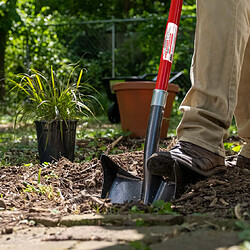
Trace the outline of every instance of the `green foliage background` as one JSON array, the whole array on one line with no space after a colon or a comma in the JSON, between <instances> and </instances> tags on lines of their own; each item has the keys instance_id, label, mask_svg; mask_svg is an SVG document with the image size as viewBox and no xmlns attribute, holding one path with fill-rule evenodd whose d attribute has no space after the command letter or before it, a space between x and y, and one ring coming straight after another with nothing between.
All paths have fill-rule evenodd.
<instances>
[{"instance_id":1,"label":"green foliage background","mask_svg":"<svg viewBox=\"0 0 250 250\"><path fill-rule=\"evenodd\" d=\"M84 80L101 92L102 96L98 97L106 108L108 103L102 83L102 77L111 77L111 30L112 22L96 22L102 20L144 18L144 21L136 22L116 22L116 76L137 76L146 73L157 73L158 69L170 1L130 0L66 0L5 0L0 2L0 18L6 21L0 23L0 30L4 28L7 32L5 52L5 79L10 78L14 74L27 72L27 68L33 68L47 74L52 64L55 70L60 68L62 76L64 72L64 66L81 60L81 66L87 68L87 73L83 76ZM190 64L192 55L195 24L195 0L184 1L177 43L174 63L171 71L184 71L188 78ZM9 104L13 100L6 93L12 86L9 81L5 80L5 101ZM189 81L180 85L182 98L190 85Z\"/></svg>"}]
</instances>

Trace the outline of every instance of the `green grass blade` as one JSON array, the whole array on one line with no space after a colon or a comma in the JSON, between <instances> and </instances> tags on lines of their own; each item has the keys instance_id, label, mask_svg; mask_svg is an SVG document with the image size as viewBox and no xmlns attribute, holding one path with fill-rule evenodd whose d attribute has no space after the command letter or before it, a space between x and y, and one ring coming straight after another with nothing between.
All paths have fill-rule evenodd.
<instances>
[{"instance_id":1,"label":"green grass blade","mask_svg":"<svg viewBox=\"0 0 250 250\"><path fill-rule=\"evenodd\" d=\"M53 68L51 64L51 78L53 90L55 89L55 84L54 79Z\"/></svg>"},{"instance_id":2,"label":"green grass blade","mask_svg":"<svg viewBox=\"0 0 250 250\"><path fill-rule=\"evenodd\" d=\"M81 69L78 79L76 88L77 87L78 88L82 77L83 71L83 69Z\"/></svg>"},{"instance_id":3,"label":"green grass blade","mask_svg":"<svg viewBox=\"0 0 250 250\"><path fill-rule=\"evenodd\" d=\"M40 168L38 174L38 184L42 183L41 182L41 174L42 168Z\"/></svg>"},{"instance_id":4,"label":"green grass blade","mask_svg":"<svg viewBox=\"0 0 250 250\"><path fill-rule=\"evenodd\" d=\"M36 74L36 78L38 83L39 88L43 97L44 97L44 94L42 85L39 75Z\"/></svg>"},{"instance_id":5,"label":"green grass blade","mask_svg":"<svg viewBox=\"0 0 250 250\"><path fill-rule=\"evenodd\" d=\"M70 81L72 76L75 71L76 68L80 66L78 65L76 66L75 66L72 70L68 79L67 86L67 88L70 84Z\"/></svg>"},{"instance_id":6,"label":"green grass blade","mask_svg":"<svg viewBox=\"0 0 250 250\"><path fill-rule=\"evenodd\" d=\"M27 82L30 87L32 92L31 91L32 94L38 102L42 101L42 100L38 93L37 92L37 91L34 86L30 78L31 77L25 76L25 78L27 81Z\"/></svg>"},{"instance_id":7,"label":"green grass blade","mask_svg":"<svg viewBox=\"0 0 250 250\"><path fill-rule=\"evenodd\" d=\"M16 86L11 89L10 91L11 91L17 87L18 88L22 90L29 96L31 96L31 94L21 85L13 80L11 80Z\"/></svg>"}]
</instances>

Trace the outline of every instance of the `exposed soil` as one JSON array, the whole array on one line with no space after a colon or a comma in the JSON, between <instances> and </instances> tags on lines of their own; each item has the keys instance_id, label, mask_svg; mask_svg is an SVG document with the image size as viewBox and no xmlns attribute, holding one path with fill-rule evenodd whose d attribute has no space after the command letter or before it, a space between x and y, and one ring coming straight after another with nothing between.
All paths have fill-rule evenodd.
<instances>
[{"instance_id":1,"label":"exposed soil","mask_svg":"<svg viewBox=\"0 0 250 250\"><path fill-rule=\"evenodd\" d=\"M108 200L100 199L103 178L101 165L99 160L95 158L90 161L81 163L73 163L64 158L59 161L49 165L17 166L8 166L0 168L0 209L4 211L0 215L0 228L11 227L23 222L31 214L36 213L52 217L58 217L68 214L77 214L115 211L119 213L127 213L134 204L130 203L121 206L110 204ZM184 194L180 197L172 202L174 211L184 214L199 213L208 213L218 217L245 219L250 215L250 195L249 191L250 183L250 169L241 169L235 165L235 157L231 155L228 159L228 167L226 173L216 175L210 178L186 186ZM143 151L136 151L136 148L140 147L144 140L135 140L124 138L117 142L116 147L125 153L111 156L114 161L130 172L138 176L142 176L143 162ZM169 147L176 141L169 139L161 142ZM110 141L106 139L107 152L115 145ZM137 204L139 208L147 211L147 206L141 204ZM82 142L78 142L78 146L87 146ZM91 150L86 147L85 150Z\"/></svg>"}]
</instances>

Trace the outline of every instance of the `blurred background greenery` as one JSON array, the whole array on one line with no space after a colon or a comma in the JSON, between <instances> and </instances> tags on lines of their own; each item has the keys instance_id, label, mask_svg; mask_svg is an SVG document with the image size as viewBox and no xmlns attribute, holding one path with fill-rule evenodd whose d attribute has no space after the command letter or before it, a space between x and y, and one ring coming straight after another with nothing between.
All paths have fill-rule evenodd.
<instances>
[{"instance_id":1,"label":"blurred background greenery","mask_svg":"<svg viewBox=\"0 0 250 250\"><path fill-rule=\"evenodd\" d=\"M0 122L2 126L0 130L0 165L12 164L10 162L29 162L30 159L25 160L21 157L27 144L27 156L37 154L35 133L34 126L20 124L15 135L11 124L16 113L18 101L23 99L19 94L8 91L14 86L10 80L15 75L21 73L28 73L30 69L35 69L45 74L49 75L51 64L61 79L68 79L69 73L68 65L78 63L82 66L75 70L84 69L83 80L97 90L99 94L93 91L85 94L95 95L104 109L95 102L91 104L97 119L84 118L79 124L77 139L84 139L89 138L95 152L104 151L103 147L98 138L107 138L113 140L123 133L119 125L107 126L108 121L107 114L112 101L107 94L107 87L102 79L106 77L119 78L135 76L140 76L144 74L157 74L159 65L166 24L171 0L62 0L2 0L0 5ZM184 0L179 30L172 69L174 73L183 72L182 77L175 81L180 86L180 92L176 97L172 110L168 135L175 135L177 126L181 118L181 114L178 108L185 94L190 87L189 72L192 58L194 37L196 21L196 0ZM231 135L236 135L237 131L234 120L229 131ZM230 149L236 147L231 142L225 146ZM16 150L18 157L13 157ZM91 156L89 151L86 159ZM99 146L100 150L96 150ZM83 155L82 151L79 155Z\"/></svg>"},{"instance_id":2,"label":"blurred background greenery","mask_svg":"<svg viewBox=\"0 0 250 250\"><path fill-rule=\"evenodd\" d=\"M16 108L17 100L7 92L13 85L8 79L12 78L14 74L27 72L32 68L46 74L52 65L55 70L60 69L59 74L68 76L66 66L80 61L81 67L86 69L83 79L101 93L97 97L105 109L103 111L98 104L93 107L97 116L101 115L105 116L111 101L108 97L102 79L106 77L139 76L149 72L157 74L168 13L170 4L170 0L153 1L149 0L69 0L5 0L0 2L0 98L2 106L1 113L11 115ZM196 18L195 11L196 7L195 0L184 0L182 15L172 71L177 72L184 71L185 81L178 81L181 91L177 97L173 116L178 114L178 107L184 95L190 86L189 75L189 69L191 62Z\"/></svg>"}]
</instances>

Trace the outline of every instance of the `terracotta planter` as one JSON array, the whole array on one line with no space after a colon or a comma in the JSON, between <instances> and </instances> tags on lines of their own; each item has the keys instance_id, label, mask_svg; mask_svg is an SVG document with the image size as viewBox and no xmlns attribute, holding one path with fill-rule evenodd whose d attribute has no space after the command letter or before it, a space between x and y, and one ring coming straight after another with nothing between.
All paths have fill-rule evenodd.
<instances>
[{"instance_id":1,"label":"terracotta planter","mask_svg":"<svg viewBox=\"0 0 250 250\"><path fill-rule=\"evenodd\" d=\"M117 98L120 112L122 131L129 131L132 133L131 136L133 138L142 137L146 136L147 125L150 111L150 107L153 91L155 87L155 82L147 81L138 81L134 82L125 82L117 83L112 86L112 90L115 91ZM169 123L173 102L177 93L179 92L179 87L174 84L169 84L168 89L168 93L167 102L164 114L161 131L161 138L166 138L168 129Z\"/></svg>"}]
</instances>

